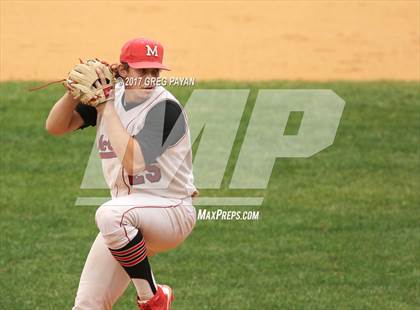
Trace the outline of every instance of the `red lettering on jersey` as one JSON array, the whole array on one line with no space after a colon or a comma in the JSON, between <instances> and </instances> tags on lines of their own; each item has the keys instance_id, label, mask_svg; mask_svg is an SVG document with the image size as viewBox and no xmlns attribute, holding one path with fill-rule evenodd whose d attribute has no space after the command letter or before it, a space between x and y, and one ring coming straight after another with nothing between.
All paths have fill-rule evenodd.
<instances>
[{"instance_id":1,"label":"red lettering on jersey","mask_svg":"<svg viewBox=\"0 0 420 310\"><path fill-rule=\"evenodd\" d=\"M117 157L115 153L109 140L106 139L104 135L101 135L98 142L99 155L101 159L117 158L115 157Z\"/></svg>"},{"instance_id":2,"label":"red lettering on jersey","mask_svg":"<svg viewBox=\"0 0 420 310\"><path fill-rule=\"evenodd\" d=\"M161 172L159 167L151 165L147 165L145 170L149 173L146 173L145 175L147 180L152 183L159 182L159 181L161 178Z\"/></svg>"},{"instance_id":3,"label":"red lettering on jersey","mask_svg":"<svg viewBox=\"0 0 420 310\"><path fill-rule=\"evenodd\" d=\"M161 171L159 167L152 165L147 165L144 172L142 174L134 175L129 175L128 177L130 185L140 185L145 183L145 178L151 183L155 183L160 181L161 177Z\"/></svg>"},{"instance_id":4,"label":"red lettering on jersey","mask_svg":"<svg viewBox=\"0 0 420 310\"><path fill-rule=\"evenodd\" d=\"M144 176L142 175L128 175L129 183L131 185L137 185L144 184Z\"/></svg>"}]
</instances>

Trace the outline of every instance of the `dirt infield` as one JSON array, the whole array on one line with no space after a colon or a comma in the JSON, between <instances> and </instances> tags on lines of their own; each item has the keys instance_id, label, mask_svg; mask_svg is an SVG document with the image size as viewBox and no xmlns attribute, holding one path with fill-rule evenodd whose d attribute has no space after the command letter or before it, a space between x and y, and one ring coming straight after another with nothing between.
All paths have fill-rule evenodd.
<instances>
[{"instance_id":1,"label":"dirt infield","mask_svg":"<svg viewBox=\"0 0 420 310\"><path fill-rule=\"evenodd\" d=\"M261 1L201 2L104 2L100 1L82 2L25 1L21 2L1 1L1 80L49 80L63 77L79 57L85 58L95 56L112 62L117 61L121 45L128 39L140 36L150 37L161 41L166 47L166 62L173 70L171 75L194 77L198 79L262 80L271 79L293 79L316 80L340 79L359 80L383 79L420 80L420 23L420 1L372 1L358 2L292 1L265 2Z\"/></svg>"}]
</instances>

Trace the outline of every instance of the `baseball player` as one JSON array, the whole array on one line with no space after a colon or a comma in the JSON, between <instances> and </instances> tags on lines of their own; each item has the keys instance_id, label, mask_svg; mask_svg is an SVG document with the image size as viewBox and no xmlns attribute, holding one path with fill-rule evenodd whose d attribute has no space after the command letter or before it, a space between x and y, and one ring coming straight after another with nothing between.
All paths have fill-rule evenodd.
<instances>
[{"instance_id":1,"label":"baseball player","mask_svg":"<svg viewBox=\"0 0 420 310\"><path fill-rule=\"evenodd\" d=\"M114 67L117 79L105 102L95 107L82 104L70 94L79 85L68 83L68 91L52 108L46 121L46 130L53 135L60 135L96 125L96 141L105 179L110 189L112 198L97 209L95 219L99 232L91 248L82 272L73 310L96 310L110 309L127 287L131 280L137 290L137 304L139 308L157 310L170 309L173 293L170 287L156 283L148 258L153 255L179 246L192 231L196 220L196 212L191 199L198 194L193 182L192 157L189 130L186 115L178 100L162 86L155 86L147 82L159 76L161 70L170 70L162 64L164 49L160 43L152 40L142 38L130 40L122 47L119 64ZM99 78L96 84L99 88L109 83L101 69L96 69Z\"/></svg>"}]
</instances>

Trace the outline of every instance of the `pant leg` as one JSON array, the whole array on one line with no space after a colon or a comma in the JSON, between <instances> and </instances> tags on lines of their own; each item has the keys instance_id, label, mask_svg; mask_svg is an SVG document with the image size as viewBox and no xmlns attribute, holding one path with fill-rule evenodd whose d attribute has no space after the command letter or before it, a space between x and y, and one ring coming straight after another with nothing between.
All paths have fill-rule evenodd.
<instances>
[{"instance_id":1,"label":"pant leg","mask_svg":"<svg viewBox=\"0 0 420 310\"><path fill-rule=\"evenodd\" d=\"M81 275L80 281L74 306L71 310L111 310L112 306L123 293L130 282L130 278L119 264L110 253L100 232L94 242L89 253Z\"/></svg>"},{"instance_id":2,"label":"pant leg","mask_svg":"<svg viewBox=\"0 0 420 310\"><path fill-rule=\"evenodd\" d=\"M168 250L179 245L185 240L192 230L195 223L196 216L194 207L191 204L185 203L181 200L158 197L142 194L133 194L126 196L117 198L105 203L97 210L95 219L107 246L116 249L124 247L129 241L133 239L139 229L143 235L149 255Z\"/></svg>"},{"instance_id":3,"label":"pant leg","mask_svg":"<svg viewBox=\"0 0 420 310\"><path fill-rule=\"evenodd\" d=\"M175 248L181 244L190 234L195 224L195 209L191 206L179 205L174 207L143 208L141 207L133 209L126 213L123 220L123 224L127 227L134 226L140 229L144 238L148 251L149 256Z\"/></svg>"}]
</instances>

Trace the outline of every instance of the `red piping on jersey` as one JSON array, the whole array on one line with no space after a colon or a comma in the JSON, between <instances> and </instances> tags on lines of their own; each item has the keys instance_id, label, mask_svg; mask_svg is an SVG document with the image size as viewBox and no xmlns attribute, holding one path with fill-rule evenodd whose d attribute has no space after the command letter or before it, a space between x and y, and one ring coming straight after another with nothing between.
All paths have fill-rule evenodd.
<instances>
[{"instance_id":1,"label":"red piping on jersey","mask_svg":"<svg viewBox=\"0 0 420 310\"><path fill-rule=\"evenodd\" d=\"M130 194L131 188L125 181L124 170L123 166L122 169L122 178L124 183L127 187L128 191L128 194Z\"/></svg>"}]
</instances>

